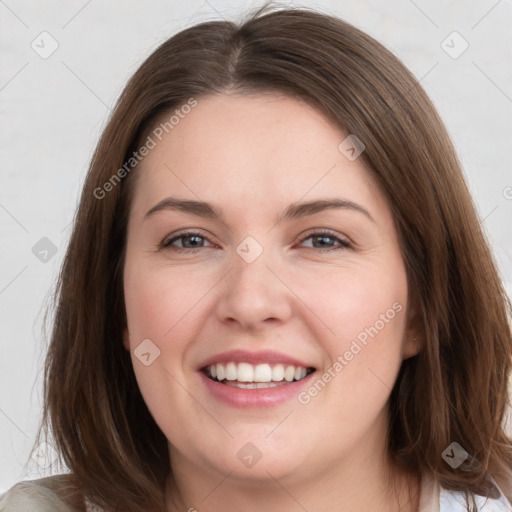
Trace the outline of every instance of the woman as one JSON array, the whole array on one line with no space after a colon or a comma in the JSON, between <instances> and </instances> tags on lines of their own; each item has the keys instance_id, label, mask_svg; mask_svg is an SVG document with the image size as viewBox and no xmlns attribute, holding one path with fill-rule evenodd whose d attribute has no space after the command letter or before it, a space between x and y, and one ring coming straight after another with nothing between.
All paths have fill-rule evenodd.
<instances>
[{"instance_id":1,"label":"woman","mask_svg":"<svg viewBox=\"0 0 512 512\"><path fill-rule=\"evenodd\" d=\"M2 510L16 510L19 503L29 503L33 510L66 510L173 511L264 510L503 511L512 509L512 444L503 429L512 352L507 301L449 138L427 95L403 65L376 41L341 20L304 9L262 10L239 26L229 22L208 22L180 32L155 51L129 81L103 134L91 163L59 282L56 319L46 367L45 405L42 434L50 432L71 473L18 484L3 497Z\"/></svg>"}]
</instances>

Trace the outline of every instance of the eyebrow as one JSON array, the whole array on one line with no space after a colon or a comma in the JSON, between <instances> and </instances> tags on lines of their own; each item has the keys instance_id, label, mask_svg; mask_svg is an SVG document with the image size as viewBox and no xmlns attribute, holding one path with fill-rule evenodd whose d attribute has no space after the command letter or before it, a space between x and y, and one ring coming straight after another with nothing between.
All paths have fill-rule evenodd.
<instances>
[{"instance_id":1,"label":"eyebrow","mask_svg":"<svg viewBox=\"0 0 512 512\"><path fill-rule=\"evenodd\" d=\"M360 205L351 201L339 198L330 198L303 202L295 202L288 206L285 211L278 216L276 223L286 220L293 220L316 214L322 211L330 209L349 209L361 213L375 223L375 220L367 210ZM149 218L159 211L174 210L180 211L201 217L214 219L216 218L223 220L223 213L220 208L207 202L201 201L181 199L174 197L168 197L160 201L145 214L145 220Z\"/></svg>"}]
</instances>

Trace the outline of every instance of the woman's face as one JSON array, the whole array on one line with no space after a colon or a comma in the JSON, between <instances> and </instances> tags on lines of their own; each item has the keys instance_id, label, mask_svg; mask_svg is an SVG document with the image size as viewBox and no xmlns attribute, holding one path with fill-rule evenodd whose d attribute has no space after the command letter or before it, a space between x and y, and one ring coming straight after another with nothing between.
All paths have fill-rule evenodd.
<instances>
[{"instance_id":1,"label":"woman's face","mask_svg":"<svg viewBox=\"0 0 512 512\"><path fill-rule=\"evenodd\" d=\"M387 402L402 360L415 353L412 328L406 323L410 315L406 275L390 208L350 138L311 107L285 95L222 95L199 98L196 106L163 131L162 141L150 134L156 145L133 172L140 173L129 217L124 285L128 322L124 345L130 350L137 380L150 412L170 442L173 468L186 467L242 479L282 478L295 479L323 471L345 460L371 460L384 452L387 421Z\"/></svg>"}]
</instances>

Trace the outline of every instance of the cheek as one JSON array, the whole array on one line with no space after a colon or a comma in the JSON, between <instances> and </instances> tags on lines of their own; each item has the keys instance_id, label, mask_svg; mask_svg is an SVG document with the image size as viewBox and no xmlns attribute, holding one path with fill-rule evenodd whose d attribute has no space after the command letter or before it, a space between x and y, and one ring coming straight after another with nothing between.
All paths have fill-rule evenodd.
<instances>
[{"instance_id":1,"label":"cheek","mask_svg":"<svg viewBox=\"0 0 512 512\"><path fill-rule=\"evenodd\" d=\"M344 342L348 342L361 334L360 338L364 341L364 335L370 327L376 327L380 334L388 333L390 338L395 338L399 341L396 335L403 332L407 299L407 283L404 269L398 260L384 267L381 262L363 265L350 265L327 269L321 276L315 268L288 275L288 280L293 282L293 291L316 316L318 326L323 326L321 339L331 339L329 346L343 348Z\"/></svg>"},{"instance_id":2,"label":"cheek","mask_svg":"<svg viewBox=\"0 0 512 512\"><path fill-rule=\"evenodd\" d=\"M153 279L149 276L145 277L137 276L137 278L125 280L125 295L128 324L132 345L141 338L149 338L156 341L162 340L165 334L172 326L174 318L179 312L181 302L176 288L171 288L164 282Z\"/></svg>"},{"instance_id":3,"label":"cheek","mask_svg":"<svg viewBox=\"0 0 512 512\"><path fill-rule=\"evenodd\" d=\"M351 265L328 269L320 279L313 270L297 274L294 283L294 291L304 302L303 314L312 319L308 326L313 329L312 336L321 343L321 347L328 357L323 373L330 392L323 394L326 400L330 393L337 394L341 403L352 404L356 411L364 402L369 408L372 401L377 409L384 403L395 381L402 359L402 346L406 327L407 287L406 273L399 258L387 261L384 267L382 261L359 266Z\"/></svg>"},{"instance_id":4,"label":"cheek","mask_svg":"<svg viewBox=\"0 0 512 512\"><path fill-rule=\"evenodd\" d=\"M142 341L148 339L158 348L159 356L154 365L180 379L191 367L187 356L194 349L196 340L201 338L201 331L204 327L205 306L207 306L208 291L214 287L216 281L214 272L197 269L197 272L186 271L161 265L152 265L141 263L126 267L124 283L126 309L131 352L136 372L141 369L134 352Z\"/></svg>"},{"instance_id":5,"label":"cheek","mask_svg":"<svg viewBox=\"0 0 512 512\"><path fill-rule=\"evenodd\" d=\"M402 361L401 350L405 328L407 289L407 282L400 266L394 267L397 271L384 273L369 266L363 270L330 272L322 286L311 286L311 279L305 274L296 283L297 293L321 320L314 322L317 330L313 334L320 342L329 359L309 387L299 397L299 401L304 407L304 421L311 421L312 416L318 417L318 427L324 431L326 438L332 439L332 445L342 443L340 437L356 442L377 423L384 425L383 414Z\"/></svg>"},{"instance_id":6,"label":"cheek","mask_svg":"<svg viewBox=\"0 0 512 512\"><path fill-rule=\"evenodd\" d=\"M195 401L191 401L187 386L183 386L187 372L186 355L197 337L203 325L198 318L201 313L201 299L211 286L206 281L199 279L192 284L189 274L159 267L136 265L127 268L124 279L126 308L133 368L141 392L145 402L158 425L168 438L178 443L188 435L181 427L182 419L175 411L188 411L195 419L195 423L198 429L204 424L205 429L212 428L204 416L204 412ZM158 356L147 367L137 358L137 348L142 341L148 339L158 348ZM155 350L150 347L148 352Z\"/></svg>"},{"instance_id":7,"label":"cheek","mask_svg":"<svg viewBox=\"0 0 512 512\"><path fill-rule=\"evenodd\" d=\"M189 273L178 270L174 271L161 266L152 267L142 264L137 266L143 270L133 271L128 268L125 274L124 287L127 317L130 336L134 341L141 337L153 338L161 342L172 334L181 323L186 323L190 314L194 311L208 287L208 283L202 279L191 279Z\"/></svg>"}]
</instances>

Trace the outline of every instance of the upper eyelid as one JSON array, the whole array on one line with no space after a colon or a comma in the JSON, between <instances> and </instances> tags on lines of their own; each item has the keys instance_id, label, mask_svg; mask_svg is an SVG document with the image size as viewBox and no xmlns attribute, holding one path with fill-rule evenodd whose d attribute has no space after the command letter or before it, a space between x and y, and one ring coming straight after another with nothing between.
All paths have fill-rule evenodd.
<instances>
[{"instance_id":1,"label":"upper eyelid","mask_svg":"<svg viewBox=\"0 0 512 512\"><path fill-rule=\"evenodd\" d=\"M180 238L189 236L190 237L195 236L199 236L206 239L210 243L215 243L210 240L210 237L206 235L201 233L199 230L195 231L196 230L190 230L192 231L188 231L178 232L178 233L168 237L164 238L160 245L164 246L168 245L172 242L180 239Z\"/></svg>"},{"instance_id":2,"label":"upper eyelid","mask_svg":"<svg viewBox=\"0 0 512 512\"><path fill-rule=\"evenodd\" d=\"M352 241L348 237L344 235L338 234L330 230L323 229L319 228L313 228L312 230L302 234L298 237L297 242L302 242L307 239L315 235L320 236L328 236L338 240L342 243L352 245Z\"/></svg>"}]
</instances>

